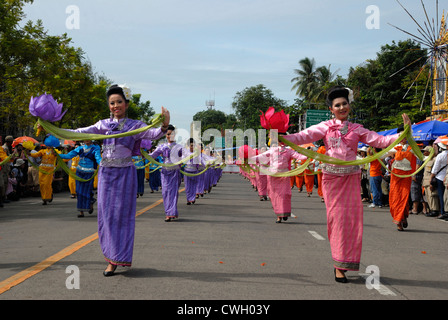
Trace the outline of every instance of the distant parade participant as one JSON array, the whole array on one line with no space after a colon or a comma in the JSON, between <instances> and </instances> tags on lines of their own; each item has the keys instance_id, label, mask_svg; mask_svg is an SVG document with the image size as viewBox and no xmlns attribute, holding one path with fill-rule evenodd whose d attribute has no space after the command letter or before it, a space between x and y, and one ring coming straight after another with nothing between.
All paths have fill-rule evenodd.
<instances>
[{"instance_id":1,"label":"distant parade participant","mask_svg":"<svg viewBox=\"0 0 448 320\"><path fill-rule=\"evenodd\" d=\"M260 200L261 201L267 201L268 199L268 176L264 173L258 170L255 172L257 184L257 189ZM261 154L267 151L267 148L264 146L259 149L258 154ZM260 165L259 161L257 164Z\"/></svg>"},{"instance_id":2,"label":"distant parade participant","mask_svg":"<svg viewBox=\"0 0 448 320\"><path fill-rule=\"evenodd\" d=\"M389 204L390 212L394 222L397 226L397 231L403 231L403 229L408 227L409 206L409 199L411 190L412 178L411 176L407 177L400 177L396 175L404 176L412 174L416 171L417 159L413 152L406 139L403 139L398 146L397 146L389 153L395 155L391 167L392 167L392 171L390 183ZM405 129L400 128L396 131L399 133Z\"/></svg>"},{"instance_id":3,"label":"distant parade participant","mask_svg":"<svg viewBox=\"0 0 448 320\"><path fill-rule=\"evenodd\" d=\"M137 170L137 198L143 196L145 187L144 188L145 180L145 166L146 162L141 155L137 155L132 157Z\"/></svg>"},{"instance_id":4,"label":"distant parade participant","mask_svg":"<svg viewBox=\"0 0 448 320\"><path fill-rule=\"evenodd\" d=\"M94 202L93 193L94 176L97 168L101 161L101 150L99 146L93 144L91 140L85 140L84 145L80 146L66 154L62 154L59 156L63 159L69 159L80 158L78 159L75 176L83 180L74 179L76 180L77 208L79 212L78 216L80 218L84 217L85 210L91 214L93 211L93 206Z\"/></svg>"},{"instance_id":5,"label":"distant parade participant","mask_svg":"<svg viewBox=\"0 0 448 320\"><path fill-rule=\"evenodd\" d=\"M312 195L314 186L314 180L315 176L314 174L315 168L315 164L313 159L308 165L304 172L304 179L305 187L307 191L307 196L309 197Z\"/></svg>"},{"instance_id":6,"label":"distant parade participant","mask_svg":"<svg viewBox=\"0 0 448 320\"><path fill-rule=\"evenodd\" d=\"M161 171L159 165L158 165L154 163L150 163L149 168L149 185L151 190L150 193L154 193L154 191L158 191L161 186ZM163 157L159 156L154 160L159 163L163 163ZM153 152L156 148L155 146L152 146L149 152Z\"/></svg>"},{"instance_id":7,"label":"distant parade participant","mask_svg":"<svg viewBox=\"0 0 448 320\"><path fill-rule=\"evenodd\" d=\"M271 148L267 151L251 158L251 160L258 160L260 164L263 164L269 162L269 167L267 167L268 174L267 178L269 187L269 196L273 210L276 216L276 223L280 223L283 221L287 221L290 216L291 218L291 200L292 196L291 192L290 181L291 180L289 176L283 177L277 177L273 175L275 174L290 171L291 169L291 159L302 160L307 158L282 144L279 145L277 141L271 136Z\"/></svg>"},{"instance_id":8,"label":"distant parade participant","mask_svg":"<svg viewBox=\"0 0 448 320\"><path fill-rule=\"evenodd\" d=\"M211 167L210 169L206 171L203 175L204 185L204 193L210 193L212 189L213 185L213 175L214 173ZM203 159L206 163L210 164L214 162L214 159L212 155L211 156L211 151L209 147L205 147L207 148L204 148Z\"/></svg>"},{"instance_id":9,"label":"distant parade participant","mask_svg":"<svg viewBox=\"0 0 448 320\"><path fill-rule=\"evenodd\" d=\"M363 206L360 196L360 166L341 166L330 164L323 164L323 194L327 210L327 228L334 265L334 275L337 282L344 283L348 281L345 275L346 270L359 271L362 247L363 221ZM285 139L297 145L315 142L323 138L326 149L326 155L346 161L352 161L356 159L357 147L359 141L374 147L385 148L394 142L399 136L398 134L387 136L382 136L359 125L348 121L353 98L351 89L341 87L335 87L329 90L327 101L330 111L334 114L334 119L322 122L298 133L284 136ZM403 113L403 120L405 125L411 125L409 117Z\"/></svg>"},{"instance_id":10,"label":"distant parade participant","mask_svg":"<svg viewBox=\"0 0 448 320\"><path fill-rule=\"evenodd\" d=\"M198 183L201 175L198 175L204 170L199 170L205 167L205 163L202 162L202 158L199 154L197 156L189 160L185 165L183 169L185 171L184 180L187 205L195 204L196 200L196 195ZM184 156L188 156L194 154L195 150L195 142L193 138L190 138L187 144L187 149Z\"/></svg>"},{"instance_id":11,"label":"distant parade participant","mask_svg":"<svg viewBox=\"0 0 448 320\"><path fill-rule=\"evenodd\" d=\"M322 170L321 165L322 167L322 163L316 160L317 170L318 188L318 194L321 199L322 202L324 202L324 199L322 187L322 176L323 178ZM317 151L317 153L321 154L325 154L326 152L325 146L320 146Z\"/></svg>"},{"instance_id":12,"label":"distant parade participant","mask_svg":"<svg viewBox=\"0 0 448 320\"><path fill-rule=\"evenodd\" d=\"M76 181L78 180L74 179L71 175L69 175L68 180L68 186L70 191L71 197L72 198L76 198ZM79 156L75 156L74 159L73 157L69 163L70 165L70 171L74 174L76 174L77 169L79 161Z\"/></svg>"},{"instance_id":13,"label":"distant parade participant","mask_svg":"<svg viewBox=\"0 0 448 320\"><path fill-rule=\"evenodd\" d=\"M203 174L198 177L196 195L196 199L197 199L204 196L205 185L206 177L206 176L207 175ZM208 157L204 155L203 149L203 145L201 142L200 147L200 153L199 158L200 158L199 162L202 163L198 166L198 170L201 171L205 170Z\"/></svg>"},{"instance_id":14,"label":"distant parade participant","mask_svg":"<svg viewBox=\"0 0 448 320\"><path fill-rule=\"evenodd\" d=\"M182 159L182 147L175 142L175 127L172 125L168 125L166 135L167 142L160 145L151 153L148 155L153 158L162 157L164 165L161 170L162 194L165 211L165 222L169 222L179 218L178 206L179 186L180 188L181 180L180 165L172 165Z\"/></svg>"},{"instance_id":15,"label":"distant parade participant","mask_svg":"<svg viewBox=\"0 0 448 320\"><path fill-rule=\"evenodd\" d=\"M48 135L45 139L41 150L35 153L28 153L28 156L35 158L41 158L41 162L39 166L39 184L42 201L42 205L46 205L52 202L53 198L53 189L52 185L53 181L53 176L56 168L57 156L58 152L55 148L60 147L60 142L55 136Z\"/></svg>"}]
</instances>

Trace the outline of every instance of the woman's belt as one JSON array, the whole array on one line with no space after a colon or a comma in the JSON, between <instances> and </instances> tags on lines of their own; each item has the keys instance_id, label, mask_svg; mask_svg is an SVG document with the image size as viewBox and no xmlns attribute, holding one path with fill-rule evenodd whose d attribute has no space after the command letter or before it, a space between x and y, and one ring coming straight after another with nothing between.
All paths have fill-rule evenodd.
<instances>
[{"instance_id":1,"label":"woman's belt","mask_svg":"<svg viewBox=\"0 0 448 320\"><path fill-rule=\"evenodd\" d=\"M132 157L128 157L124 158L102 158L101 164L99 164L103 167L125 167L129 166L134 165L132 161Z\"/></svg>"},{"instance_id":2,"label":"woman's belt","mask_svg":"<svg viewBox=\"0 0 448 320\"><path fill-rule=\"evenodd\" d=\"M323 172L333 174L338 174L347 175L357 173L360 171L360 167L358 166L338 166L326 164L322 164L322 166Z\"/></svg>"}]
</instances>

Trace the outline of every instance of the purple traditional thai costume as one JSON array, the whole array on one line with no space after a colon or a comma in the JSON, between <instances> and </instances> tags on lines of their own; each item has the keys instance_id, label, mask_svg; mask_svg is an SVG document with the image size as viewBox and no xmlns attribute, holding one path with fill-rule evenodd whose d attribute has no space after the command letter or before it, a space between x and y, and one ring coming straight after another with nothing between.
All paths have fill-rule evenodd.
<instances>
[{"instance_id":1,"label":"purple traditional thai costume","mask_svg":"<svg viewBox=\"0 0 448 320\"><path fill-rule=\"evenodd\" d=\"M286 218L291 216L291 196L292 198L290 183L290 177L276 177L268 174L267 180L270 187L268 191L272 206L277 218ZM267 151L257 156L251 158L251 161L256 160L261 164L265 164L269 162L270 166L265 169L274 174L279 173L286 172L291 170L291 159L302 159L306 157L284 146L279 147L272 147Z\"/></svg>"},{"instance_id":2,"label":"purple traditional thai costume","mask_svg":"<svg viewBox=\"0 0 448 320\"><path fill-rule=\"evenodd\" d=\"M179 189L181 182L180 164L173 166L163 166L161 170L162 194L166 217L167 218L178 218L178 210L177 206L178 202ZM171 165L174 163L179 162L182 158L183 148L178 144L174 142L172 143L165 143L157 147L150 155L153 158L161 156L165 165Z\"/></svg>"},{"instance_id":3,"label":"purple traditional thai costume","mask_svg":"<svg viewBox=\"0 0 448 320\"><path fill-rule=\"evenodd\" d=\"M360 178L361 171L360 166L342 166L327 164L322 164L323 176L322 181L324 198L327 209L327 230L335 269L358 271L360 262L362 247L363 221L363 207L360 195ZM323 139L326 149L326 155L345 161L356 161L357 149L359 141L371 146L379 148L386 148L397 139L399 135L382 136L359 125L334 119L326 121L295 134L285 136L283 137L297 145L301 145Z\"/></svg>"},{"instance_id":4,"label":"purple traditional thai costume","mask_svg":"<svg viewBox=\"0 0 448 320\"><path fill-rule=\"evenodd\" d=\"M205 173L201 175L202 179L203 180L199 182L199 186L198 187L203 189L200 192L201 195L206 192L210 191L212 186L211 183L211 168L209 168ZM202 153L201 156L201 161L206 164L211 164L211 163L213 159L211 156L204 153Z\"/></svg>"},{"instance_id":5,"label":"purple traditional thai costume","mask_svg":"<svg viewBox=\"0 0 448 320\"><path fill-rule=\"evenodd\" d=\"M196 197L197 193L198 184L202 174L201 175L193 176L184 175L184 180L187 203L195 202ZM205 167L205 163L203 161L202 157L198 156L189 160L186 164L184 168L185 173L190 174L197 174L203 171ZM185 151L186 156L190 156L192 153L189 151Z\"/></svg>"},{"instance_id":6,"label":"purple traditional thai costume","mask_svg":"<svg viewBox=\"0 0 448 320\"><path fill-rule=\"evenodd\" d=\"M132 262L134 241L136 208L137 180L136 168L131 157L139 153L141 139L158 140L165 134L159 129L151 129L129 137L106 139L103 144L103 152L98 175L98 232L100 245L106 260L110 263L116 265L131 266ZM101 120L92 126L72 131L83 133L112 135L131 131L148 126L144 122L125 118L119 121L111 119Z\"/></svg>"}]
</instances>

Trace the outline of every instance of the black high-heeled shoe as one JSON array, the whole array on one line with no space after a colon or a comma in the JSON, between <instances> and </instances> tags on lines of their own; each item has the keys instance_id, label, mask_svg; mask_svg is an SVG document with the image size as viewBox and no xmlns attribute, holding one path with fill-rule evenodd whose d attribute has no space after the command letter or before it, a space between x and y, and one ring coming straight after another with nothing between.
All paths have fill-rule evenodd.
<instances>
[{"instance_id":1,"label":"black high-heeled shoe","mask_svg":"<svg viewBox=\"0 0 448 320\"><path fill-rule=\"evenodd\" d=\"M345 276L344 274L344 277L337 277L336 274L336 269L334 269L335 281L339 283L347 283L348 281L348 280Z\"/></svg>"},{"instance_id":2,"label":"black high-heeled shoe","mask_svg":"<svg viewBox=\"0 0 448 320\"><path fill-rule=\"evenodd\" d=\"M103 273L104 276L107 277L113 276L115 271L117 267L117 265L114 265L112 270L110 271L106 271L106 269Z\"/></svg>"}]
</instances>

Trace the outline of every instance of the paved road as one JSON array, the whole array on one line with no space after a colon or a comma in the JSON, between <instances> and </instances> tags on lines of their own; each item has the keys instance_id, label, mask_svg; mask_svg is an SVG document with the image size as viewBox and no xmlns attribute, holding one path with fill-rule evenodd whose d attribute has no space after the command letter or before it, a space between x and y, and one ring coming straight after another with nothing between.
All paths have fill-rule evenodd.
<instances>
[{"instance_id":1,"label":"paved road","mask_svg":"<svg viewBox=\"0 0 448 320\"><path fill-rule=\"evenodd\" d=\"M137 220L133 268L119 268L115 277L105 278L102 274L105 265L96 236L96 213L79 220L76 216L76 200L70 199L67 193L56 194L53 203L43 207L39 198L27 198L0 208L0 300L33 299L54 300L99 299L136 300L322 300L332 299L353 300L423 300L446 299L448 295L448 223L420 215L410 217L407 232L397 232L387 209L365 209L365 229L361 272L348 272L349 284L339 284L334 281L329 244L326 238L325 208L315 193L311 198L293 189L293 213L298 217L277 225L269 202L260 202L257 195L246 180L235 174L225 174L218 186L193 206L186 206L185 193L180 196L180 221L165 223L160 193L146 194L137 200L139 213ZM370 266L377 266L380 273L380 287L367 289L365 271ZM67 289L67 284L72 285L79 284L79 289ZM79 282L71 280L79 273Z\"/></svg>"}]
</instances>

